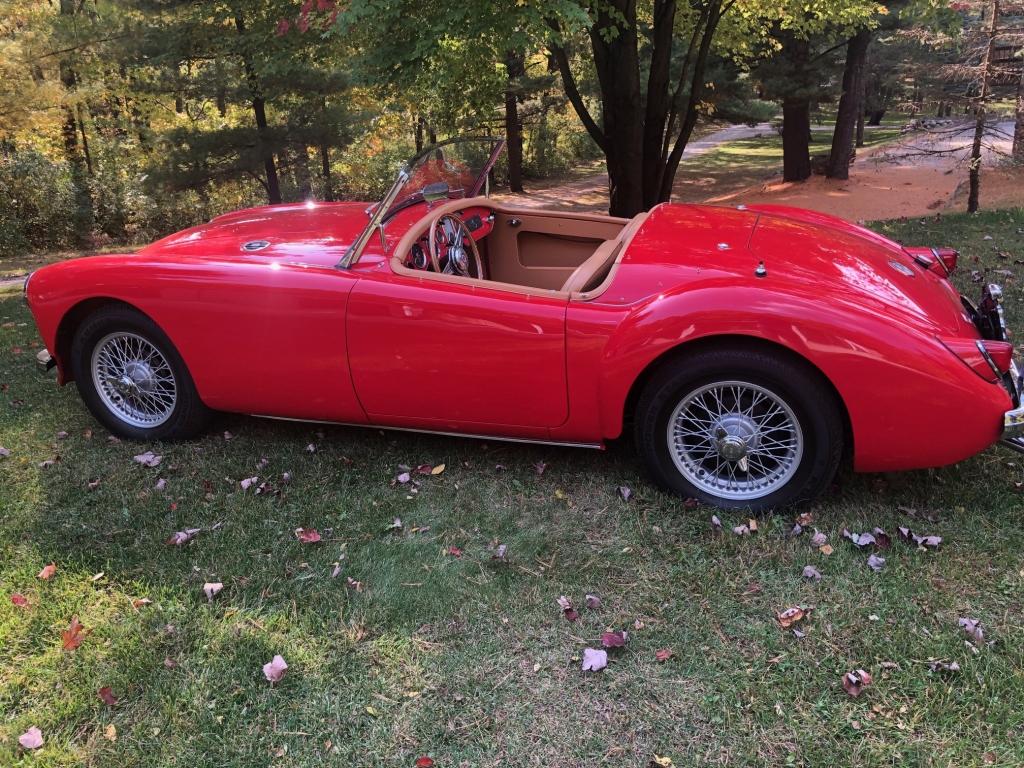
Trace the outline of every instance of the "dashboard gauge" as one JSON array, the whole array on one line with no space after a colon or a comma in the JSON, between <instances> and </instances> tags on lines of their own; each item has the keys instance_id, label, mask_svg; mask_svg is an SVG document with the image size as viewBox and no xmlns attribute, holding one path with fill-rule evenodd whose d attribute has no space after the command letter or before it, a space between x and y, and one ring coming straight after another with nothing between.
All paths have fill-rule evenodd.
<instances>
[{"instance_id":1,"label":"dashboard gauge","mask_svg":"<svg viewBox=\"0 0 1024 768\"><path fill-rule=\"evenodd\" d=\"M412 246L411 253L412 264L417 269L426 269L428 265L428 259L426 254L422 247L417 243Z\"/></svg>"}]
</instances>

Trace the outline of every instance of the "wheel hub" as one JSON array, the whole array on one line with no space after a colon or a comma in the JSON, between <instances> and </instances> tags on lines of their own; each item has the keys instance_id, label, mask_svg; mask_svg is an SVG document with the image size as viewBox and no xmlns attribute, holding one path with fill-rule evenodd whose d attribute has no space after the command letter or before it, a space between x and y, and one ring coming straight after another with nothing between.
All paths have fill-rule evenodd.
<instances>
[{"instance_id":1,"label":"wheel hub","mask_svg":"<svg viewBox=\"0 0 1024 768\"><path fill-rule=\"evenodd\" d=\"M115 416L129 425L142 428L150 428L166 422L172 416L177 398L177 382L166 358L160 350L145 338L128 332L116 332L107 335L96 344L90 361L93 383L103 405Z\"/></svg>"},{"instance_id":2,"label":"wheel hub","mask_svg":"<svg viewBox=\"0 0 1024 768\"><path fill-rule=\"evenodd\" d=\"M758 442L758 426L748 415L736 413L728 413L717 419L713 429L715 437L714 445L719 455L727 461L739 461L747 456L748 452L757 448Z\"/></svg>"}]
</instances>

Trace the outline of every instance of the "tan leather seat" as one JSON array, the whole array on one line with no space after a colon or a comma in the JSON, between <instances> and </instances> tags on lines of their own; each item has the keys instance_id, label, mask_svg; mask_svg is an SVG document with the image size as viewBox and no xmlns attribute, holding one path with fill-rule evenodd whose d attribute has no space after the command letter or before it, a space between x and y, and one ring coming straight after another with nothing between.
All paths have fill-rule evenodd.
<instances>
[{"instance_id":1,"label":"tan leather seat","mask_svg":"<svg viewBox=\"0 0 1024 768\"><path fill-rule=\"evenodd\" d=\"M573 271L560 290L569 293L583 292L592 287L591 283L600 282L598 278L602 278L606 270L610 268L622 245L622 241L618 238L603 242L591 256Z\"/></svg>"}]
</instances>

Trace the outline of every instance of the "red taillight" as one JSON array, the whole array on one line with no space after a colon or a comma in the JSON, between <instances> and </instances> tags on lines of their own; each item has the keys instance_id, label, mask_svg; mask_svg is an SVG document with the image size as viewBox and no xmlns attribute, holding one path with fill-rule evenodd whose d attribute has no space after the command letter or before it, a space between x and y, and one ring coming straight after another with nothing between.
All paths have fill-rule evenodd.
<instances>
[{"instance_id":1,"label":"red taillight","mask_svg":"<svg viewBox=\"0 0 1024 768\"><path fill-rule=\"evenodd\" d=\"M976 373L987 381L993 382L997 381L1000 375L1010 370L1013 348L1011 343L1001 341L954 338L942 338L941 343ZM993 364L998 371L993 370Z\"/></svg>"},{"instance_id":2,"label":"red taillight","mask_svg":"<svg viewBox=\"0 0 1024 768\"><path fill-rule=\"evenodd\" d=\"M950 248L935 248L933 251L935 255L943 264L948 274L953 272L957 265L959 253L956 249Z\"/></svg>"}]
</instances>

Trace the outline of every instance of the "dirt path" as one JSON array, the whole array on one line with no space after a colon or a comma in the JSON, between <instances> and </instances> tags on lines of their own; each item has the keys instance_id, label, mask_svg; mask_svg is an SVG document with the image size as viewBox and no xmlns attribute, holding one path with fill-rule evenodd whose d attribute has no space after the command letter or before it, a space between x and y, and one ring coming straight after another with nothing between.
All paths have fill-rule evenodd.
<instances>
[{"instance_id":1,"label":"dirt path","mask_svg":"<svg viewBox=\"0 0 1024 768\"><path fill-rule=\"evenodd\" d=\"M732 180L727 172L708 173L705 179L678 178L673 200L726 204L751 203L773 203L808 208L858 221L924 216L962 204L967 177L967 158L973 136L973 123L963 122L908 135L903 141L860 151L847 181L834 181L817 175L801 183L785 183L778 178L748 186L742 176ZM1024 206L1024 171L995 167L1011 149L1013 124L1007 120L990 126L986 134L981 196L982 207ZM531 185L525 194L500 193L494 197L530 207L578 210L606 211L607 205L607 174L595 173L567 182L553 182ZM772 129L768 123L752 126L730 126L693 141L684 152L685 159L700 156L731 141L757 136ZM828 126L814 127L820 130L829 130Z\"/></svg>"},{"instance_id":2,"label":"dirt path","mask_svg":"<svg viewBox=\"0 0 1024 768\"><path fill-rule=\"evenodd\" d=\"M859 157L852 167L849 181L839 181L817 176L800 183L787 183L777 179L762 185L719 196L708 196L707 203L773 203L807 208L859 221L925 216L961 203L968 173L967 163L974 130L973 124L961 123L909 136L898 144L882 147ZM982 208L1024 204L1024 179L1020 171L995 167L1009 153L1014 125L1009 121L992 124L986 131L981 188Z\"/></svg>"},{"instance_id":3,"label":"dirt path","mask_svg":"<svg viewBox=\"0 0 1024 768\"><path fill-rule=\"evenodd\" d=\"M512 202L525 207L567 210L585 210L606 211L608 204L608 175L602 171L567 182L540 182L529 185L527 192L521 194L504 192L492 195L496 200ZM731 125L700 138L692 140L685 148L683 154L684 159L703 155L729 142L746 138L752 138L772 129L769 123L761 123L753 126L743 125Z\"/></svg>"}]
</instances>

